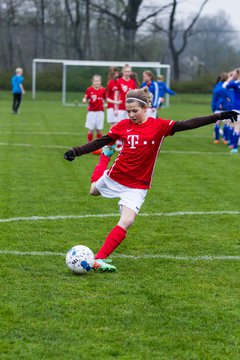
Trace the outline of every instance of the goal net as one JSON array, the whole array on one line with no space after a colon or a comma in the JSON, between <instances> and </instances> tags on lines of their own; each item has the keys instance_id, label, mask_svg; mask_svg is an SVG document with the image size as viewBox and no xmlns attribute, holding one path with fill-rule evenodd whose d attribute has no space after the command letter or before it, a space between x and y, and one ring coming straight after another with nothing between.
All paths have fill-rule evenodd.
<instances>
[{"instance_id":1,"label":"goal net","mask_svg":"<svg viewBox=\"0 0 240 360\"><path fill-rule=\"evenodd\" d=\"M33 59L32 68L32 98L35 99L37 94L37 85L43 82L40 77L44 75L44 68L46 65L49 72L49 68L58 69L56 73L57 79L55 92L61 87L62 101L63 106L84 106L81 101L87 87L91 86L91 79L93 75L97 74L102 76L103 82L103 86L106 86L107 82L107 75L109 67L112 66L120 68L125 64L129 64L134 72L138 75L141 84L142 80L142 72L147 69L151 70L155 76L163 75L167 86L170 87L170 65L157 62L151 62L105 61L87 61L65 60L43 59ZM45 82L45 90L55 91L51 83L48 87L48 78ZM169 107L169 95L166 93L165 104L164 102L165 107Z\"/></svg>"}]
</instances>

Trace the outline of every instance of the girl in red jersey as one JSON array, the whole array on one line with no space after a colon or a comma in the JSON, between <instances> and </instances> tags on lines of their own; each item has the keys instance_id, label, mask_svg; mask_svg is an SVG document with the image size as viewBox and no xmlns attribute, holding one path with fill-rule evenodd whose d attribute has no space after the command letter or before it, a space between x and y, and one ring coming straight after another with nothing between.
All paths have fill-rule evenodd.
<instances>
[{"instance_id":1,"label":"girl in red jersey","mask_svg":"<svg viewBox=\"0 0 240 360\"><path fill-rule=\"evenodd\" d=\"M131 77L132 71L131 67L127 64L125 64L122 69L122 77L116 80L116 88L114 100L119 100L122 102L118 105L115 105L115 110L118 120L118 122L124 119L128 118L128 114L126 110L125 103L125 99L126 95L129 90L132 90L137 88L136 83Z\"/></svg>"},{"instance_id":2,"label":"girl in red jersey","mask_svg":"<svg viewBox=\"0 0 240 360\"><path fill-rule=\"evenodd\" d=\"M118 68L110 67L108 73L108 81L106 91L107 89L107 97L113 101L114 101L114 98L115 92L117 89L116 82L118 78L119 74L119 70ZM107 107L107 121L111 126L118 122L117 115L116 117L116 113L114 110L114 103L112 102L108 102Z\"/></svg>"},{"instance_id":3,"label":"girl in red jersey","mask_svg":"<svg viewBox=\"0 0 240 360\"><path fill-rule=\"evenodd\" d=\"M87 88L86 92L82 101L85 103L88 102L88 111L85 126L88 130L88 133L87 137L89 143L93 140L93 133L96 128L97 138L100 138L102 135L102 131L104 124L104 102L106 99L106 90L101 84L102 79L100 75L94 75L92 79L92 86Z\"/></svg>"},{"instance_id":4,"label":"girl in red jersey","mask_svg":"<svg viewBox=\"0 0 240 360\"><path fill-rule=\"evenodd\" d=\"M115 266L107 263L106 259L121 243L125 239L127 231L132 224L144 201L148 190L151 186L153 171L156 159L163 141L166 136L173 135L177 132L193 129L216 122L218 120L230 119L232 122L237 120L238 114L233 111L229 111L208 116L200 117L182 121L164 120L160 118L154 119L146 116L147 107L151 105L151 95L147 87L129 91L126 97L126 107L129 118L124 120L113 126L105 136L90 143L79 147L75 147L68 151L64 155L65 159L69 161L73 161L75 157L83 155L107 145L119 138L123 139L123 149L109 170L106 171L110 158L102 153L98 164L94 170L91 180L90 194L96 196L101 195L108 198L120 198L119 204L121 213L119 221L107 236L104 243L96 255L95 260L94 269L99 269L103 271L116 271Z\"/></svg>"},{"instance_id":5,"label":"girl in red jersey","mask_svg":"<svg viewBox=\"0 0 240 360\"><path fill-rule=\"evenodd\" d=\"M118 78L116 84L116 89L114 97L115 101L119 100L121 104L117 105L118 104L114 105L115 111L115 118L117 119L117 123L123 119L128 118L128 116L125 105L125 100L126 94L129 90L136 89L137 87L136 81L131 77L133 73L131 67L127 64L125 64L122 68L122 77ZM116 143L116 151L120 152L122 149L122 140L117 138Z\"/></svg>"}]
</instances>

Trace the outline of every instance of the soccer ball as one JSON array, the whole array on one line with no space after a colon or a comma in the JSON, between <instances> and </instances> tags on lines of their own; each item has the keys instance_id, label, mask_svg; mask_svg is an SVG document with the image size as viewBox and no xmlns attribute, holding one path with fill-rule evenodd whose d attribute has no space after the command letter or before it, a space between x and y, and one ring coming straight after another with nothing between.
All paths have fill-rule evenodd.
<instances>
[{"instance_id":1,"label":"soccer ball","mask_svg":"<svg viewBox=\"0 0 240 360\"><path fill-rule=\"evenodd\" d=\"M87 247L82 245L77 245L70 249L66 255L66 264L69 269L75 273L80 274L84 274L90 271L91 270L94 263L94 255L92 251Z\"/></svg>"}]
</instances>

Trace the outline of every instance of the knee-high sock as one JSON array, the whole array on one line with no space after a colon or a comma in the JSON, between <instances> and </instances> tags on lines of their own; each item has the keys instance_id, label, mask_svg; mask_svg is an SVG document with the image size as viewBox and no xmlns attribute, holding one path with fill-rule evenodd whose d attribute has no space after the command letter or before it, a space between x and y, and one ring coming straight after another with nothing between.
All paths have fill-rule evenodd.
<instances>
[{"instance_id":1,"label":"knee-high sock","mask_svg":"<svg viewBox=\"0 0 240 360\"><path fill-rule=\"evenodd\" d=\"M126 236L126 230L121 227L117 225L111 230L106 239L103 245L98 252L95 257L95 259L104 259L108 257L121 243L125 238Z\"/></svg>"},{"instance_id":2,"label":"knee-high sock","mask_svg":"<svg viewBox=\"0 0 240 360\"><path fill-rule=\"evenodd\" d=\"M233 145L234 149L238 149L239 135L239 133L234 132L233 137Z\"/></svg>"},{"instance_id":3,"label":"knee-high sock","mask_svg":"<svg viewBox=\"0 0 240 360\"><path fill-rule=\"evenodd\" d=\"M219 140L219 134L220 126L217 124L215 124L214 128L215 136L215 140Z\"/></svg>"},{"instance_id":4,"label":"knee-high sock","mask_svg":"<svg viewBox=\"0 0 240 360\"><path fill-rule=\"evenodd\" d=\"M110 160L111 159L103 154L101 154L98 163L94 169L94 170L91 177L91 183L94 182L95 182L102 176L104 172L107 168L108 164Z\"/></svg>"},{"instance_id":5,"label":"knee-high sock","mask_svg":"<svg viewBox=\"0 0 240 360\"><path fill-rule=\"evenodd\" d=\"M227 124L224 124L223 129L223 137L226 142L228 139L228 133Z\"/></svg>"},{"instance_id":6,"label":"knee-high sock","mask_svg":"<svg viewBox=\"0 0 240 360\"><path fill-rule=\"evenodd\" d=\"M87 138L89 143L90 142L93 140L93 134L92 133L88 133Z\"/></svg>"},{"instance_id":7,"label":"knee-high sock","mask_svg":"<svg viewBox=\"0 0 240 360\"><path fill-rule=\"evenodd\" d=\"M97 135L97 139L102 137L102 133L98 133Z\"/></svg>"}]
</instances>

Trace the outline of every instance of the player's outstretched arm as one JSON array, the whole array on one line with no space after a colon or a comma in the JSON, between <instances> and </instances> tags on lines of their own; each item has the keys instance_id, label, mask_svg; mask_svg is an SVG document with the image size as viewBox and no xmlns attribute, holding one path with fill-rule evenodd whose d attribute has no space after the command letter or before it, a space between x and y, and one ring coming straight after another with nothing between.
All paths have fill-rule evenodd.
<instances>
[{"instance_id":1,"label":"player's outstretched arm","mask_svg":"<svg viewBox=\"0 0 240 360\"><path fill-rule=\"evenodd\" d=\"M76 156L81 156L84 154L90 153L101 148L106 145L114 141L110 136L106 135L100 138L86 144L79 147L74 147L66 152L64 155L64 158L69 161L73 161L74 160Z\"/></svg>"},{"instance_id":2,"label":"player's outstretched arm","mask_svg":"<svg viewBox=\"0 0 240 360\"><path fill-rule=\"evenodd\" d=\"M198 117L187 120L181 121L176 122L173 127L172 131L174 132L172 133L193 129L213 123L214 123L219 120L226 120L230 118L231 122L237 121L238 115L238 113L234 111L227 111L208 116Z\"/></svg>"}]
</instances>

